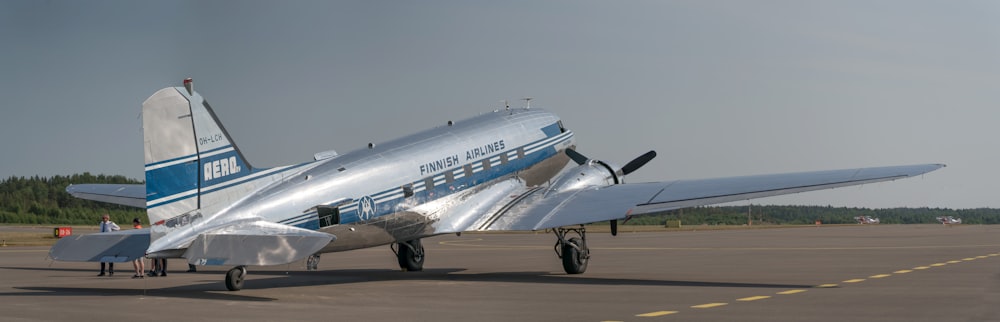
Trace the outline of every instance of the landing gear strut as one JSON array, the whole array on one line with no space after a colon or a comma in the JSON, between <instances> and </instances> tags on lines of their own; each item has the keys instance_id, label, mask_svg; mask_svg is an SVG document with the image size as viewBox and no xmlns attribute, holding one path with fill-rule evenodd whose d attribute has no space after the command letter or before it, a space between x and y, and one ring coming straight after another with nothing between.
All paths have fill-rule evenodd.
<instances>
[{"instance_id":1,"label":"landing gear strut","mask_svg":"<svg viewBox=\"0 0 1000 322\"><path fill-rule=\"evenodd\" d=\"M554 247L558 257L561 258L564 270L568 274L580 274L585 273L590 256L589 248L586 243L585 228L581 226L578 228L556 228L554 231L558 239ZM579 237L573 237L566 240L566 235L570 232L576 233Z\"/></svg>"},{"instance_id":2,"label":"landing gear strut","mask_svg":"<svg viewBox=\"0 0 1000 322\"><path fill-rule=\"evenodd\" d=\"M424 249L419 239L415 239L407 242L393 244L391 248L397 257L400 268L404 271L421 271L424 260Z\"/></svg>"},{"instance_id":3,"label":"landing gear strut","mask_svg":"<svg viewBox=\"0 0 1000 322\"><path fill-rule=\"evenodd\" d=\"M247 274L246 266L237 266L227 272L225 281L227 289L231 291L239 291L243 286L245 278Z\"/></svg>"}]
</instances>

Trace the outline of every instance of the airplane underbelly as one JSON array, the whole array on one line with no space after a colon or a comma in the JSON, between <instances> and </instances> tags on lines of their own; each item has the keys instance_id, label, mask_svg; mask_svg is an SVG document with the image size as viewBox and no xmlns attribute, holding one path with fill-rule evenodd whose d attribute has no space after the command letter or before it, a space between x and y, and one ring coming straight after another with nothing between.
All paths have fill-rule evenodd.
<instances>
[{"instance_id":1,"label":"airplane underbelly","mask_svg":"<svg viewBox=\"0 0 1000 322\"><path fill-rule=\"evenodd\" d=\"M394 243L398 241L405 241L434 235L432 223L427 217L417 213L404 211L382 216L367 222L337 225L331 226L321 229L321 231L335 235L338 239L321 250L321 252L335 252L379 246Z\"/></svg>"}]
</instances>

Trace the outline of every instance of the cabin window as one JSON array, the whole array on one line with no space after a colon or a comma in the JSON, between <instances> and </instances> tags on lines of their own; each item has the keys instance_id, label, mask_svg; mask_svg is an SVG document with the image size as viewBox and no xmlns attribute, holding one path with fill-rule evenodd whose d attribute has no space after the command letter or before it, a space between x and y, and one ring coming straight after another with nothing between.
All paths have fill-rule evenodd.
<instances>
[{"instance_id":1,"label":"cabin window","mask_svg":"<svg viewBox=\"0 0 1000 322\"><path fill-rule=\"evenodd\" d=\"M487 171L491 169L491 164L489 159L486 159L482 161L483 166L483 170L486 171Z\"/></svg>"},{"instance_id":2,"label":"cabin window","mask_svg":"<svg viewBox=\"0 0 1000 322\"><path fill-rule=\"evenodd\" d=\"M518 159L523 159L525 157L525 153L523 147L520 148L519 147L517 151Z\"/></svg>"},{"instance_id":3,"label":"cabin window","mask_svg":"<svg viewBox=\"0 0 1000 322\"><path fill-rule=\"evenodd\" d=\"M500 161L501 165L505 165L509 162L508 158L507 153L502 153L500 156Z\"/></svg>"},{"instance_id":4,"label":"cabin window","mask_svg":"<svg viewBox=\"0 0 1000 322\"><path fill-rule=\"evenodd\" d=\"M471 177L473 174L473 170L471 165L469 164L467 164L463 167L465 174L466 177Z\"/></svg>"},{"instance_id":5,"label":"cabin window","mask_svg":"<svg viewBox=\"0 0 1000 322\"><path fill-rule=\"evenodd\" d=\"M431 191L434 187L434 181L433 177L428 177L430 178L426 178L424 182L425 186L425 190Z\"/></svg>"},{"instance_id":6,"label":"cabin window","mask_svg":"<svg viewBox=\"0 0 1000 322\"><path fill-rule=\"evenodd\" d=\"M412 186L412 184L408 184L401 187L404 195L404 198L407 198L413 196L414 194Z\"/></svg>"},{"instance_id":7,"label":"cabin window","mask_svg":"<svg viewBox=\"0 0 1000 322\"><path fill-rule=\"evenodd\" d=\"M449 171L445 173L445 179L446 183L450 183L454 182L454 171Z\"/></svg>"}]
</instances>

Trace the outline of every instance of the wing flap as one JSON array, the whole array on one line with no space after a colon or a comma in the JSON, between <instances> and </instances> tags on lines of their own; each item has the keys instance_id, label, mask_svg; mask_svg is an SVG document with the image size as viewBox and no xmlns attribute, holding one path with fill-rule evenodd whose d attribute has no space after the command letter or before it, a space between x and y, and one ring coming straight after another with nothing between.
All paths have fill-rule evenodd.
<instances>
[{"instance_id":1,"label":"wing flap","mask_svg":"<svg viewBox=\"0 0 1000 322\"><path fill-rule=\"evenodd\" d=\"M511 208L491 225L480 230L537 230L625 218L630 215L638 215L676 209L787 194L893 180L920 175L941 168L941 164L918 165L835 170L708 179L613 185L545 195L539 194L528 198Z\"/></svg>"},{"instance_id":2,"label":"wing flap","mask_svg":"<svg viewBox=\"0 0 1000 322\"><path fill-rule=\"evenodd\" d=\"M127 262L143 256L150 243L149 229L138 229L82 235L73 235L62 238L50 248L49 257L59 261L95 262Z\"/></svg>"},{"instance_id":3,"label":"wing flap","mask_svg":"<svg viewBox=\"0 0 1000 322\"><path fill-rule=\"evenodd\" d=\"M335 235L264 221L255 221L226 227L198 235L182 256L188 259L189 263L199 265L257 265L261 266L287 264L304 258L317 252L336 239Z\"/></svg>"},{"instance_id":4,"label":"wing flap","mask_svg":"<svg viewBox=\"0 0 1000 322\"><path fill-rule=\"evenodd\" d=\"M78 198L142 208L146 208L146 190L144 184L79 184L67 186L66 191L74 197Z\"/></svg>"}]
</instances>

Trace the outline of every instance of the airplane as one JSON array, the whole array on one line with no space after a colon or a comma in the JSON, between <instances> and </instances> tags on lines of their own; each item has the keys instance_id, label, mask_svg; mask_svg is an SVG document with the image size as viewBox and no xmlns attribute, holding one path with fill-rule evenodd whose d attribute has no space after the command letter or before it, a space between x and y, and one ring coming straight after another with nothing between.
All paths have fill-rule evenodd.
<instances>
[{"instance_id":1,"label":"airplane","mask_svg":"<svg viewBox=\"0 0 1000 322\"><path fill-rule=\"evenodd\" d=\"M879 224L880 222L879 218L874 218L870 216L857 216L853 218L860 224Z\"/></svg>"},{"instance_id":2,"label":"airplane","mask_svg":"<svg viewBox=\"0 0 1000 322\"><path fill-rule=\"evenodd\" d=\"M940 216L935 218L940 222L945 225L957 224L961 224L962 222L960 218L955 218L952 216Z\"/></svg>"},{"instance_id":3,"label":"airplane","mask_svg":"<svg viewBox=\"0 0 1000 322\"><path fill-rule=\"evenodd\" d=\"M556 237L555 252L567 274L585 273L590 257L585 224L609 222L612 235L617 235L618 220L683 208L900 179L940 169L944 164L928 164L627 184L624 178L657 156L652 150L622 165L589 157L577 151L574 135L555 114L539 108L503 108L379 144L372 144L342 155L334 151L316 153L313 161L277 167L256 167L243 155L206 100L194 88L190 78L183 85L159 90L142 103L145 184L77 184L65 188L74 197L145 208L151 228L74 236L61 239L49 251L50 258L61 261L124 262L137 258L185 258L189 264L231 266L224 278L228 291L243 289L248 266L282 265L325 253L389 245L403 271L422 271L426 254L420 240L437 235L482 231L552 231Z\"/></svg>"}]
</instances>

